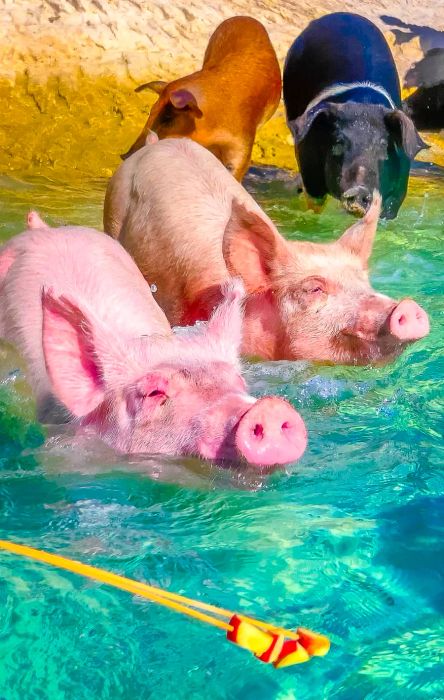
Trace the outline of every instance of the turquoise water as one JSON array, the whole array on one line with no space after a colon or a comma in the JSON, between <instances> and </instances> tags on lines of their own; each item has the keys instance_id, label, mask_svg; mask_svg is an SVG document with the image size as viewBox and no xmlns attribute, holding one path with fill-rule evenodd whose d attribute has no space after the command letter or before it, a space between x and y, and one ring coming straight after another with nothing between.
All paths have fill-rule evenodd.
<instances>
[{"instance_id":1,"label":"turquoise water","mask_svg":"<svg viewBox=\"0 0 444 700\"><path fill-rule=\"evenodd\" d=\"M410 347L393 365L380 368L319 367L303 363L268 363L249 366L246 374L257 396L271 391L290 398L306 420L310 437L309 448L298 465L270 476L224 471L193 459L129 460L116 456L97 441L76 439L69 431L46 433L34 419L34 406L20 359L0 344L0 536L59 553L153 584L290 627L302 625L330 635L332 646L329 656L277 672L224 640L224 633L102 585L0 552L0 698L6 700L126 700L156 698L229 700L360 700L444 698L444 532L443 421L444 328L443 297L444 180L432 177L413 181L409 197L396 221L381 224L372 260L372 279L377 290L395 296L411 295L428 310L433 328L429 337ZM80 189L45 180L22 181L0 178L0 241L23 229L24 214L34 206L53 224L72 223L100 226L104 182L92 182ZM250 177L250 186L286 234L326 241L343 231L351 220L331 201L322 216L304 212L302 202L294 198L289 185L270 176Z\"/></svg>"}]
</instances>

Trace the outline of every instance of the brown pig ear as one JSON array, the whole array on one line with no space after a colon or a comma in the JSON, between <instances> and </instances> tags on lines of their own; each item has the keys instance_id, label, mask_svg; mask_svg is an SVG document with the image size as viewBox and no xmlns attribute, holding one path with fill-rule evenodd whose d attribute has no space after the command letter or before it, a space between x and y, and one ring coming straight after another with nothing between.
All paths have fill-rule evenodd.
<instances>
[{"instance_id":1,"label":"brown pig ear","mask_svg":"<svg viewBox=\"0 0 444 700\"><path fill-rule=\"evenodd\" d=\"M368 264L368 261L371 255L381 209L382 199L380 193L375 190L373 194L372 204L364 217L347 229L342 236L338 239L337 243L359 257L365 268Z\"/></svg>"},{"instance_id":2,"label":"brown pig ear","mask_svg":"<svg viewBox=\"0 0 444 700\"><path fill-rule=\"evenodd\" d=\"M241 203L233 198L231 215L225 229L223 241L223 254L228 269L231 275L241 277L248 293L264 290L270 288L270 271L273 262L282 257L285 259L286 255L285 242L272 222L249 210Z\"/></svg>"},{"instance_id":3,"label":"brown pig ear","mask_svg":"<svg viewBox=\"0 0 444 700\"><path fill-rule=\"evenodd\" d=\"M159 80L155 80L157 81L152 81L138 86L134 91L138 93L147 89L152 91L160 95L168 84L167 82Z\"/></svg>"},{"instance_id":4,"label":"brown pig ear","mask_svg":"<svg viewBox=\"0 0 444 700\"><path fill-rule=\"evenodd\" d=\"M169 100L175 108L180 110L185 109L191 111L198 118L202 117L202 112L199 107L195 95L188 89L178 89L171 92L169 96Z\"/></svg>"},{"instance_id":5,"label":"brown pig ear","mask_svg":"<svg viewBox=\"0 0 444 700\"><path fill-rule=\"evenodd\" d=\"M420 150L430 148L430 146L423 141L416 129L411 119L402 110L394 110L387 113L384 118L388 129L393 135L400 148L402 147L409 159L413 160Z\"/></svg>"}]
</instances>

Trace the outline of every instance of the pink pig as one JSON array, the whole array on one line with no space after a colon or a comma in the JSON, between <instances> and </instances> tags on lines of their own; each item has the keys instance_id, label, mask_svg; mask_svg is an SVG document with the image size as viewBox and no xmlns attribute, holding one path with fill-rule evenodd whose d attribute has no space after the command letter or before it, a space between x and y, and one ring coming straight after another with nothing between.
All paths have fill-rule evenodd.
<instances>
[{"instance_id":1,"label":"pink pig","mask_svg":"<svg viewBox=\"0 0 444 700\"><path fill-rule=\"evenodd\" d=\"M10 240L0 251L0 336L16 345L28 364L30 378L41 408L52 395L68 410L79 426L91 426L112 448L127 453L189 454L211 459L244 460L256 465L284 464L297 460L306 448L306 431L301 416L285 401L275 396L257 400L248 394L240 372L238 351L241 340L243 284L236 279L224 287L222 304L217 308L206 325L178 335L173 334L164 314L153 299L150 289L132 259L116 241L94 230L81 227L50 228L32 211L28 217L29 230Z\"/></svg>"},{"instance_id":2,"label":"pink pig","mask_svg":"<svg viewBox=\"0 0 444 700\"><path fill-rule=\"evenodd\" d=\"M110 180L105 201L104 228L130 252L146 279L157 285L156 299L172 324L185 324L208 318L214 305L219 302L221 285L232 275L241 277L247 290L242 352L268 359L300 359L349 364L362 364L394 358L409 343L428 334L429 324L426 312L410 298L398 302L373 290L368 280L368 267L381 206L381 197L376 195L365 217L353 225L336 241L326 244L285 240L255 201L212 154L188 139L167 139L141 149L125 161Z\"/></svg>"}]
</instances>

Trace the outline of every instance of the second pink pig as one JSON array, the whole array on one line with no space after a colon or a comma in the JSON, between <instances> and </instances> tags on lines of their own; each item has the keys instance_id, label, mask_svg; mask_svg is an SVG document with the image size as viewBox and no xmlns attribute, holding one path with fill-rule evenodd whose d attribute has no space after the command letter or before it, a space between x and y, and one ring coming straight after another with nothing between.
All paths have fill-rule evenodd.
<instances>
[{"instance_id":1,"label":"second pink pig","mask_svg":"<svg viewBox=\"0 0 444 700\"><path fill-rule=\"evenodd\" d=\"M233 275L243 278L247 293L242 349L244 353L268 359L300 359L349 364L359 364L392 359L410 343L428 334L429 324L426 312L412 299L397 301L374 290L369 281L368 266L380 212L381 198L377 194L365 217L353 225L337 240L327 244L284 240L271 221L246 191L211 153L187 139L167 139L144 147L122 164L109 183L105 203L104 227L107 232L118 239L134 258L146 279L157 286L156 298L172 324L184 324L207 318L221 297L221 285Z\"/></svg>"}]
</instances>

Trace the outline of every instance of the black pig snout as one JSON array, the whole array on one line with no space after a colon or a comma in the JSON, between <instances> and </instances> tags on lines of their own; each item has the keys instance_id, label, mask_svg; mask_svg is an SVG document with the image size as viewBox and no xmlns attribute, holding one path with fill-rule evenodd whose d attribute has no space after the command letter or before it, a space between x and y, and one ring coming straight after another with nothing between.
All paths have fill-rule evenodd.
<instances>
[{"instance_id":1,"label":"black pig snout","mask_svg":"<svg viewBox=\"0 0 444 700\"><path fill-rule=\"evenodd\" d=\"M372 202L372 192L367 187L360 185L349 188L343 194L341 200L345 209L351 213L355 213L363 215L367 212Z\"/></svg>"}]
</instances>

